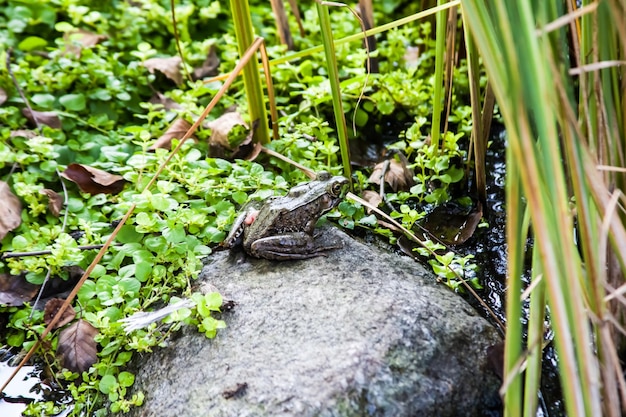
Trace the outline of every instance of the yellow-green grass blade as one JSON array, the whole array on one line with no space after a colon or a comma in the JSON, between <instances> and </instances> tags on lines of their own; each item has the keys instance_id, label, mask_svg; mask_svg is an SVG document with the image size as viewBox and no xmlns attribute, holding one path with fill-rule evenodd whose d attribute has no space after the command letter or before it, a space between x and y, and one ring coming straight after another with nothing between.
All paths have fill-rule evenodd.
<instances>
[{"instance_id":1,"label":"yellow-green grass blade","mask_svg":"<svg viewBox=\"0 0 626 417\"><path fill-rule=\"evenodd\" d=\"M258 125L254 133L254 139L263 144L268 143L270 138L267 115L261 79L257 59L251 59L243 69L244 83L248 105L248 111L251 124L258 120ZM248 0L231 0L231 9L240 56L243 56L245 52L255 40Z\"/></svg>"},{"instance_id":2,"label":"yellow-green grass blade","mask_svg":"<svg viewBox=\"0 0 626 417\"><path fill-rule=\"evenodd\" d=\"M337 135L340 147L343 168L345 176L350 179L350 188L352 188L351 177L351 170L349 148L345 115L343 108L336 57L328 7L318 2L316 5L320 22L321 31L326 60L326 63L331 90L334 114L335 118Z\"/></svg>"}]
</instances>

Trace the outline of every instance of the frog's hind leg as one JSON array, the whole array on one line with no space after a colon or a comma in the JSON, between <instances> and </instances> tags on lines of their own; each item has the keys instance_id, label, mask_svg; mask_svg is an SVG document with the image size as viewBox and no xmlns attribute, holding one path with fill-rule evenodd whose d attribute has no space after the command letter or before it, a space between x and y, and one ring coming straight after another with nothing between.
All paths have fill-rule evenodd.
<instances>
[{"instance_id":1,"label":"frog's hind leg","mask_svg":"<svg viewBox=\"0 0 626 417\"><path fill-rule=\"evenodd\" d=\"M336 245L328 246L318 244L312 236L302 232L298 232L292 234L273 236L260 239L254 242L250 248L250 254L256 257L274 260L295 260L306 259L320 256L324 256L324 252L341 247Z\"/></svg>"}]
</instances>

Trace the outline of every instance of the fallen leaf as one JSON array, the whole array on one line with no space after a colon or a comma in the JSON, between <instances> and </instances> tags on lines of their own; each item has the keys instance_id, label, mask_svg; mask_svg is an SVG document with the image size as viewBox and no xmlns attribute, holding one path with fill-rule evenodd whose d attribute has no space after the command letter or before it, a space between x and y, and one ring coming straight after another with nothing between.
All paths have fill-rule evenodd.
<instances>
[{"instance_id":1,"label":"fallen leaf","mask_svg":"<svg viewBox=\"0 0 626 417\"><path fill-rule=\"evenodd\" d=\"M28 282L22 274L17 276L4 273L5 274L0 274L0 305L16 307L20 307L26 302L31 301L38 293L40 286Z\"/></svg>"},{"instance_id":2,"label":"fallen leaf","mask_svg":"<svg viewBox=\"0 0 626 417\"><path fill-rule=\"evenodd\" d=\"M389 185L395 193L399 190L409 190L414 185L413 174L407 167L405 161L399 162L394 158L389 160L378 163L374 168L370 176L368 181L376 184L380 184L385 166L388 161L388 165L384 173L384 180Z\"/></svg>"},{"instance_id":3,"label":"fallen leaf","mask_svg":"<svg viewBox=\"0 0 626 417\"><path fill-rule=\"evenodd\" d=\"M220 61L217 55L215 46L211 45L207 58L199 68L194 69L192 76L193 80L196 80L208 77L217 75L217 68L219 67Z\"/></svg>"},{"instance_id":4,"label":"fallen leaf","mask_svg":"<svg viewBox=\"0 0 626 417\"><path fill-rule=\"evenodd\" d=\"M65 32L64 36L64 40L66 44L66 52L72 53L78 56L80 56L82 49L89 48L94 46L108 37L106 35L96 34L82 29L78 29L73 31Z\"/></svg>"},{"instance_id":5,"label":"fallen leaf","mask_svg":"<svg viewBox=\"0 0 626 417\"><path fill-rule=\"evenodd\" d=\"M247 124L243 120L240 114L235 111L231 111L210 122L205 123L205 127L211 129L212 133L209 139L210 156L232 160L234 159L253 160L259 155L263 148L261 144L252 140L256 129L258 125L258 119L252 123L252 128L248 128Z\"/></svg>"},{"instance_id":6,"label":"fallen leaf","mask_svg":"<svg viewBox=\"0 0 626 417\"><path fill-rule=\"evenodd\" d=\"M234 111L225 113L216 119L205 124L211 131L211 135L209 139L210 146L219 146L226 149L231 150L236 146L231 145L232 138L229 141L229 134L232 137L231 132L239 127L243 127L242 131L249 128L238 111Z\"/></svg>"},{"instance_id":7,"label":"fallen leaf","mask_svg":"<svg viewBox=\"0 0 626 417\"><path fill-rule=\"evenodd\" d=\"M65 300L60 298L52 298L45 304L44 313L44 321L46 325L49 325L58 312ZM66 308L62 314L60 319L53 328L59 328L71 322L76 317L76 313L73 307L71 305Z\"/></svg>"},{"instance_id":8,"label":"fallen leaf","mask_svg":"<svg viewBox=\"0 0 626 417\"><path fill-rule=\"evenodd\" d=\"M63 199L61 195L54 191L50 189L42 189L39 193L48 196L48 208L50 212L53 216L58 217L63 206Z\"/></svg>"},{"instance_id":9,"label":"fallen leaf","mask_svg":"<svg viewBox=\"0 0 626 417\"><path fill-rule=\"evenodd\" d=\"M178 85L182 84L183 80L182 74L180 70L180 64L183 62L179 56L174 56L167 58L152 58L144 61L143 65L152 73L156 70L164 74L168 78L173 81Z\"/></svg>"},{"instance_id":10,"label":"fallen leaf","mask_svg":"<svg viewBox=\"0 0 626 417\"><path fill-rule=\"evenodd\" d=\"M228 157L230 160L239 159L250 161L253 161L260 153L263 149L263 146L258 142L253 142L252 140L253 134L257 124L255 123L252 130L248 134L246 140L237 147Z\"/></svg>"},{"instance_id":11,"label":"fallen leaf","mask_svg":"<svg viewBox=\"0 0 626 417\"><path fill-rule=\"evenodd\" d=\"M383 200L380 194L377 192L370 190L365 190L362 194L362 198L373 206L378 207L381 203ZM366 212L370 213L372 210L368 207Z\"/></svg>"},{"instance_id":12,"label":"fallen leaf","mask_svg":"<svg viewBox=\"0 0 626 417\"><path fill-rule=\"evenodd\" d=\"M38 136L38 133L32 130L24 129L19 129L10 132L10 137L22 137L28 139L30 139L36 136Z\"/></svg>"},{"instance_id":13,"label":"fallen leaf","mask_svg":"<svg viewBox=\"0 0 626 417\"><path fill-rule=\"evenodd\" d=\"M161 104L165 110L178 110L182 108L177 102L166 96L161 93L157 92L150 98L149 102L153 104Z\"/></svg>"},{"instance_id":14,"label":"fallen leaf","mask_svg":"<svg viewBox=\"0 0 626 417\"><path fill-rule=\"evenodd\" d=\"M0 105L4 104L6 101L8 97L6 91L4 89L0 88Z\"/></svg>"},{"instance_id":15,"label":"fallen leaf","mask_svg":"<svg viewBox=\"0 0 626 417\"><path fill-rule=\"evenodd\" d=\"M61 175L65 178L77 184L81 191L91 194L97 194L101 193L108 194L117 194L122 191L126 181L121 176L109 173L95 168L80 164L73 163L69 165Z\"/></svg>"},{"instance_id":16,"label":"fallen leaf","mask_svg":"<svg viewBox=\"0 0 626 417\"><path fill-rule=\"evenodd\" d=\"M445 244L454 245L462 244L470 238L474 233L483 215L482 206L479 201L475 206L467 208L459 205L453 201L440 205L428 214L422 226L425 230Z\"/></svg>"},{"instance_id":17,"label":"fallen leaf","mask_svg":"<svg viewBox=\"0 0 626 417\"><path fill-rule=\"evenodd\" d=\"M181 139L189 129L192 125L182 118L177 118L170 126L166 131L153 145L149 147L149 150L153 150L159 148L171 149L171 141L174 139ZM196 140L196 138L192 136L191 139Z\"/></svg>"},{"instance_id":18,"label":"fallen leaf","mask_svg":"<svg viewBox=\"0 0 626 417\"><path fill-rule=\"evenodd\" d=\"M58 340L57 355L60 357L62 366L73 372L80 373L89 369L89 367L97 362L97 345L94 338L98 333L97 329L86 321L81 319L62 331L61 332Z\"/></svg>"},{"instance_id":19,"label":"fallen leaf","mask_svg":"<svg viewBox=\"0 0 626 417\"><path fill-rule=\"evenodd\" d=\"M23 115L28 119L30 123L36 127L42 124L51 127L55 129L61 129L62 125L60 120L56 112L42 112L33 110L32 112L27 108L23 108L22 111Z\"/></svg>"},{"instance_id":20,"label":"fallen leaf","mask_svg":"<svg viewBox=\"0 0 626 417\"><path fill-rule=\"evenodd\" d=\"M21 223L21 213L22 209L20 200L13 194L6 182L0 180L0 241L6 236L8 232L18 227Z\"/></svg>"}]
</instances>

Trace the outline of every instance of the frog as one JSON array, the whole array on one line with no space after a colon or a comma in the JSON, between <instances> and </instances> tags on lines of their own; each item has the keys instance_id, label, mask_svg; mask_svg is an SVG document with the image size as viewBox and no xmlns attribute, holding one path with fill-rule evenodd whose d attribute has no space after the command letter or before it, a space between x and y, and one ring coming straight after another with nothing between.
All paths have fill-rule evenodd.
<instances>
[{"instance_id":1,"label":"frog","mask_svg":"<svg viewBox=\"0 0 626 417\"><path fill-rule=\"evenodd\" d=\"M342 176L331 176L329 172L321 171L312 181L294 187L284 196L271 197L263 201L260 207L254 204L247 205L238 216L222 246L229 249L240 247L250 256L272 260L293 260L306 259L324 255L326 251L337 248L337 246L323 245L316 241L315 227L320 217L337 206L342 199L343 192L349 180Z\"/></svg>"}]
</instances>

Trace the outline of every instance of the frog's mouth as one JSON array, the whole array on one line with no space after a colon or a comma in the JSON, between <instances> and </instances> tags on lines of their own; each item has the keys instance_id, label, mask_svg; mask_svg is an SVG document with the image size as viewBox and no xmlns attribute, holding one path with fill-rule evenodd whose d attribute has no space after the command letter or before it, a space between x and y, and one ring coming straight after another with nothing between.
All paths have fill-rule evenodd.
<instances>
[{"instance_id":1,"label":"frog's mouth","mask_svg":"<svg viewBox=\"0 0 626 417\"><path fill-rule=\"evenodd\" d=\"M322 197L321 205L320 206L322 215L323 214L324 214L337 206L341 200L341 198L332 196L327 194Z\"/></svg>"}]
</instances>

